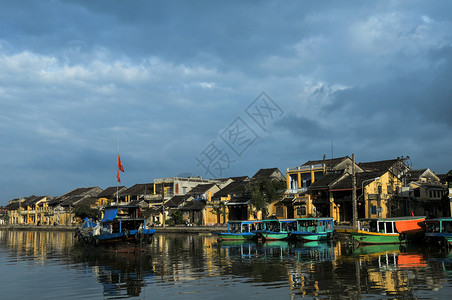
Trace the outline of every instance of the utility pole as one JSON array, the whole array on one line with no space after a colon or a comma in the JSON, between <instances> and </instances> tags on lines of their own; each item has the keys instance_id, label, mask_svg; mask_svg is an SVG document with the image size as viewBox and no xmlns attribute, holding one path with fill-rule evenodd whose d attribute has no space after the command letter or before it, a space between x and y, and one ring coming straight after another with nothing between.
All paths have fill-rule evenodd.
<instances>
[{"instance_id":1,"label":"utility pole","mask_svg":"<svg viewBox=\"0 0 452 300\"><path fill-rule=\"evenodd\" d=\"M358 229L357 222L357 206L356 187L356 182L355 163L355 156L356 155L352 154L352 194L353 214L353 229L356 230Z\"/></svg>"},{"instance_id":2,"label":"utility pole","mask_svg":"<svg viewBox=\"0 0 452 300\"><path fill-rule=\"evenodd\" d=\"M162 227L165 228L166 219L165 210L165 197L164 199L165 195L164 186L164 180L162 183Z\"/></svg>"}]
</instances>

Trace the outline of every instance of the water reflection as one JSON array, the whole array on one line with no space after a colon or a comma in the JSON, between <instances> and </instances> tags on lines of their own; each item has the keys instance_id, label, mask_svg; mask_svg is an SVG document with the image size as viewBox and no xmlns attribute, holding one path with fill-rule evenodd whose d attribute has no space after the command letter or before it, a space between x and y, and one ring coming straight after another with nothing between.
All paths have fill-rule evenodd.
<instances>
[{"instance_id":1,"label":"water reflection","mask_svg":"<svg viewBox=\"0 0 452 300\"><path fill-rule=\"evenodd\" d=\"M146 281L154 275L154 268L151 256L146 253L113 253L96 249L93 251L75 251L71 257L74 262L83 265L91 270L103 288L103 295L107 297L120 296L139 296L146 285Z\"/></svg>"},{"instance_id":2,"label":"water reflection","mask_svg":"<svg viewBox=\"0 0 452 300\"><path fill-rule=\"evenodd\" d=\"M0 254L7 259L0 260L27 274L31 266L23 267L19 262L26 261L38 262L42 266L51 271L59 265L64 265L66 272L71 272L75 283L86 278L97 288L89 291L75 289L69 294L81 297L103 297L110 298L127 297L200 299L205 298L229 298L233 295L238 298L248 298L252 295L259 294L259 298L268 299L276 297L302 298L306 297L323 298L357 298L372 297L380 299L389 297L403 298L435 298L452 293L450 281L452 277L452 253L439 248L423 247L409 247L397 245L381 245L358 247L338 242L323 243L319 242L297 243L282 241L259 243L246 241L238 242L233 241L217 242L216 238L210 236L171 234L157 234L153 244L147 246L143 253L131 254L109 252L99 248L88 249L76 243L72 232L10 231L0 231ZM63 282L49 282L38 275L24 279L38 282L49 289ZM24 281L22 285L25 292L30 283ZM65 289L72 289L65 280Z\"/></svg>"}]
</instances>

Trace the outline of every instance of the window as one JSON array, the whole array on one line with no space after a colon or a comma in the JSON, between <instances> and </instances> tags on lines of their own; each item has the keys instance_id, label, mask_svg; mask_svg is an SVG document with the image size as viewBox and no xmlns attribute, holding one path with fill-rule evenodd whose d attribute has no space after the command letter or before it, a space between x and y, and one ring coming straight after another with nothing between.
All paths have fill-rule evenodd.
<instances>
[{"instance_id":1,"label":"window","mask_svg":"<svg viewBox=\"0 0 452 300\"><path fill-rule=\"evenodd\" d=\"M375 206L371 206L371 214L373 214L373 215L377 214L377 207Z\"/></svg>"},{"instance_id":2,"label":"window","mask_svg":"<svg viewBox=\"0 0 452 300\"><path fill-rule=\"evenodd\" d=\"M304 205L302 206L297 207L297 215L299 216L303 216L307 215L306 205L305 207Z\"/></svg>"},{"instance_id":3,"label":"window","mask_svg":"<svg viewBox=\"0 0 452 300\"><path fill-rule=\"evenodd\" d=\"M276 207L276 216L279 217L283 218L284 216L284 208L283 206L280 206Z\"/></svg>"}]
</instances>

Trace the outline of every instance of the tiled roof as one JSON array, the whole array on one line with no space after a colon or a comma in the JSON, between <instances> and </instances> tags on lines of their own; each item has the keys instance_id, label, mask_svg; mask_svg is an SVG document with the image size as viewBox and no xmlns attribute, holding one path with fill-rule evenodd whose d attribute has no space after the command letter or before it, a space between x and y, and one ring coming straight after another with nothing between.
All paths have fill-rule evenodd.
<instances>
[{"instance_id":1,"label":"tiled roof","mask_svg":"<svg viewBox=\"0 0 452 300\"><path fill-rule=\"evenodd\" d=\"M64 202L65 202L65 205L72 205L77 201L84 197L97 197L97 196L102 190L101 188L97 187L87 187L83 188L78 188L71 191L61 196L56 197L49 201L49 205L51 206L55 206ZM70 199L75 198L72 200Z\"/></svg>"},{"instance_id":2,"label":"tiled roof","mask_svg":"<svg viewBox=\"0 0 452 300\"><path fill-rule=\"evenodd\" d=\"M191 200L193 201L188 201L185 205L180 208L179 210L184 211L201 211L206 206L206 202L203 200Z\"/></svg>"},{"instance_id":3,"label":"tiled roof","mask_svg":"<svg viewBox=\"0 0 452 300\"><path fill-rule=\"evenodd\" d=\"M402 160L398 159L390 159L392 160L388 160L369 162L363 162L358 164L358 166L364 170L369 172L376 171L387 171L396 164Z\"/></svg>"},{"instance_id":4,"label":"tiled roof","mask_svg":"<svg viewBox=\"0 0 452 300\"><path fill-rule=\"evenodd\" d=\"M107 188L100 193L99 193L97 197L100 198L109 198L116 197L116 194L118 190L121 194L121 192L127 189L125 186L121 186L115 187L117 186L113 186Z\"/></svg>"},{"instance_id":5,"label":"tiled roof","mask_svg":"<svg viewBox=\"0 0 452 300\"><path fill-rule=\"evenodd\" d=\"M333 173L329 173L327 174L310 185L309 190L315 190L324 189L328 189L333 182L340 178L344 174Z\"/></svg>"},{"instance_id":6,"label":"tiled roof","mask_svg":"<svg viewBox=\"0 0 452 300\"><path fill-rule=\"evenodd\" d=\"M263 169L257 170L259 171L255 173L252 178L256 179L261 178L268 178L272 176L273 174L273 173L277 172L281 173L278 168L265 168L267 169Z\"/></svg>"},{"instance_id":7,"label":"tiled roof","mask_svg":"<svg viewBox=\"0 0 452 300\"><path fill-rule=\"evenodd\" d=\"M367 185L371 183L371 179L373 179L382 176L387 171L379 171L375 172L366 172L356 173L356 189L361 189L362 184L366 179L365 185ZM330 187L330 189L352 189L352 178L351 174L345 174L341 179Z\"/></svg>"},{"instance_id":8,"label":"tiled roof","mask_svg":"<svg viewBox=\"0 0 452 300\"><path fill-rule=\"evenodd\" d=\"M9 210L17 210L19 207L19 202L12 202L14 203L10 203L6 206L4 207L7 208Z\"/></svg>"},{"instance_id":9,"label":"tiled roof","mask_svg":"<svg viewBox=\"0 0 452 300\"><path fill-rule=\"evenodd\" d=\"M199 184L190 190L187 194L195 196L197 195L201 195L205 193L214 186L217 184L213 183L210 183L212 184Z\"/></svg>"},{"instance_id":10,"label":"tiled roof","mask_svg":"<svg viewBox=\"0 0 452 300\"><path fill-rule=\"evenodd\" d=\"M216 193L215 193L213 197L215 198L220 197L226 197L229 195L240 195L245 193L246 192L246 188L247 182L232 182Z\"/></svg>"},{"instance_id":11,"label":"tiled roof","mask_svg":"<svg viewBox=\"0 0 452 300\"><path fill-rule=\"evenodd\" d=\"M239 176L237 177L230 177L230 179L235 180L233 181L240 182L249 181L249 177L247 176Z\"/></svg>"},{"instance_id":12,"label":"tiled roof","mask_svg":"<svg viewBox=\"0 0 452 300\"><path fill-rule=\"evenodd\" d=\"M175 195L169 200L165 203L165 207L170 208L176 208L189 198L192 196L184 195Z\"/></svg>"},{"instance_id":13,"label":"tiled roof","mask_svg":"<svg viewBox=\"0 0 452 300\"><path fill-rule=\"evenodd\" d=\"M305 163L301 166L308 166L312 165L325 164L327 168L332 168L342 162L347 159L351 159L347 156L343 157L341 157L332 159L318 160L312 160Z\"/></svg>"},{"instance_id":14,"label":"tiled roof","mask_svg":"<svg viewBox=\"0 0 452 300\"><path fill-rule=\"evenodd\" d=\"M136 184L129 188L121 192L120 191L120 196L124 196L128 195L133 196L145 195L153 194L154 192L154 184L152 183L147 183L143 184Z\"/></svg>"}]
</instances>

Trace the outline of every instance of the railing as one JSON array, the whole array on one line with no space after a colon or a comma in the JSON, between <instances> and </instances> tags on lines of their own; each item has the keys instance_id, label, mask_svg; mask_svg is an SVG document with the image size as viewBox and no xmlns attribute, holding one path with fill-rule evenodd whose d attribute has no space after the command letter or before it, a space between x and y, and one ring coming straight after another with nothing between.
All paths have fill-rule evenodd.
<instances>
[{"instance_id":1,"label":"railing","mask_svg":"<svg viewBox=\"0 0 452 300\"><path fill-rule=\"evenodd\" d=\"M288 189L286 190L286 194L295 194L305 192L307 192L307 188L300 188L296 189Z\"/></svg>"},{"instance_id":2,"label":"railing","mask_svg":"<svg viewBox=\"0 0 452 300\"><path fill-rule=\"evenodd\" d=\"M301 171L310 170L325 169L325 164L318 164L314 165L302 166L291 168L287 168L286 171L288 172Z\"/></svg>"}]
</instances>

